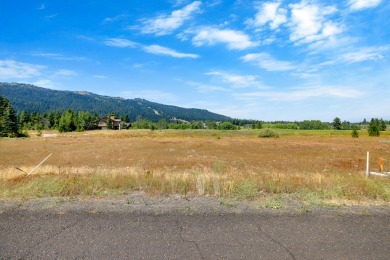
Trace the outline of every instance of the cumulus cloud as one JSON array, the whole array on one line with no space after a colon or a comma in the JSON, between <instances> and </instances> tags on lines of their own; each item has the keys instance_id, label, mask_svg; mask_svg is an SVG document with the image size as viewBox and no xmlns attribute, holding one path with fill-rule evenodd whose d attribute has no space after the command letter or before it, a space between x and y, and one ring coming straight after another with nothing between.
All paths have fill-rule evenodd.
<instances>
[{"instance_id":1,"label":"cumulus cloud","mask_svg":"<svg viewBox=\"0 0 390 260\"><path fill-rule=\"evenodd\" d=\"M137 46L138 44L132 41L126 39L120 38L110 38L105 40L105 44L108 46L117 47L128 47L133 48Z\"/></svg>"},{"instance_id":2,"label":"cumulus cloud","mask_svg":"<svg viewBox=\"0 0 390 260\"><path fill-rule=\"evenodd\" d=\"M145 34L165 35L170 34L175 30L180 27L188 20L192 18L193 14L200 11L201 1L195 1L187 5L181 9L173 11L170 15L161 15L151 19L143 20L142 21L143 26L141 28L141 32Z\"/></svg>"},{"instance_id":3,"label":"cumulus cloud","mask_svg":"<svg viewBox=\"0 0 390 260\"><path fill-rule=\"evenodd\" d=\"M228 49L235 50L242 50L257 46L258 46L258 43L251 41L250 37L244 33L240 31L227 29L219 29L211 27L203 27L197 31L192 39L193 44L196 46L210 45L214 45L219 43L223 43L227 45Z\"/></svg>"},{"instance_id":4,"label":"cumulus cloud","mask_svg":"<svg viewBox=\"0 0 390 260\"><path fill-rule=\"evenodd\" d=\"M343 32L343 26L327 18L338 11L334 6L323 6L313 3L305 1L301 2L296 4L290 4L289 6L291 9L291 18L289 24L290 32L290 40L299 44L307 44L325 40L330 39L335 36Z\"/></svg>"},{"instance_id":5,"label":"cumulus cloud","mask_svg":"<svg viewBox=\"0 0 390 260\"><path fill-rule=\"evenodd\" d=\"M262 4L257 7L257 12L254 19L249 19L245 22L250 26L257 27L265 26L263 25L269 24L270 28L272 29L276 29L281 25L287 22L287 10L283 8L280 8L281 3L279 2L268 2Z\"/></svg>"},{"instance_id":6,"label":"cumulus cloud","mask_svg":"<svg viewBox=\"0 0 390 260\"><path fill-rule=\"evenodd\" d=\"M349 4L351 12L352 11L358 11L363 9L372 8L378 6L380 3L381 5L382 0L349 0Z\"/></svg>"},{"instance_id":7,"label":"cumulus cloud","mask_svg":"<svg viewBox=\"0 0 390 260\"><path fill-rule=\"evenodd\" d=\"M242 57L241 58L242 61L252 63L265 70L270 71L287 71L296 69L296 66L291 63L287 61L285 61L277 60L267 53L251 53L253 54L248 54Z\"/></svg>"},{"instance_id":8,"label":"cumulus cloud","mask_svg":"<svg viewBox=\"0 0 390 260\"><path fill-rule=\"evenodd\" d=\"M45 66L29 64L27 63L19 62L12 60L0 60L0 78L3 79L25 79L33 77L40 76L45 68Z\"/></svg>"},{"instance_id":9,"label":"cumulus cloud","mask_svg":"<svg viewBox=\"0 0 390 260\"><path fill-rule=\"evenodd\" d=\"M149 46L144 46L143 49L146 52L153 54L159 55L170 56L176 58L193 58L191 59L199 58L199 55L195 54L185 53L181 53L171 49L158 45L151 45Z\"/></svg>"}]
</instances>

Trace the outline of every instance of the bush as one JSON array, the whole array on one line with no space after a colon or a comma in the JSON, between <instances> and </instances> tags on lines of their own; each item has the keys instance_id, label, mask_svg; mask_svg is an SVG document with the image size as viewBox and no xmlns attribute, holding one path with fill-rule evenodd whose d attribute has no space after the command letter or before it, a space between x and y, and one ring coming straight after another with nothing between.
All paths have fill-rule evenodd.
<instances>
[{"instance_id":1,"label":"bush","mask_svg":"<svg viewBox=\"0 0 390 260\"><path fill-rule=\"evenodd\" d=\"M18 133L18 137L29 137L28 131L26 130L24 130Z\"/></svg>"},{"instance_id":2,"label":"bush","mask_svg":"<svg viewBox=\"0 0 390 260\"><path fill-rule=\"evenodd\" d=\"M15 138L19 136L15 133L13 132L12 132L11 132L6 135L10 138Z\"/></svg>"},{"instance_id":3,"label":"bush","mask_svg":"<svg viewBox=\"0 0 390 260\"><path fill-rule=\"evenodd\" d=\"M352 137L354 138L358 138L359 136L359 134L356 128L354 128L352 132Z\"/></svg>"},{"instance_id":4,"label":"bush","mask_svg":"<svg viewBox=\"0 0 390 260\"><path fill-rule=\"evenodd\" d=\"M279 133L276 132L271 129L265 129L261 131L260 132L258 136L258 137L265 138L278 138L280 136Z\"/></svg>"}]
</instances>

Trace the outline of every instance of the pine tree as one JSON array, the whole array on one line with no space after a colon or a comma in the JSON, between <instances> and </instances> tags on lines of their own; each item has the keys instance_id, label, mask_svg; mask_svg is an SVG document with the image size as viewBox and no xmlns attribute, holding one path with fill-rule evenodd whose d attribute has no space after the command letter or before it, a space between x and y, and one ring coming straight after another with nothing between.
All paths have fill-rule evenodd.
<instances>
[{"instance_id":1,"label":"pine tree","mask_svg":"<svg viewBox=\"0 0 390 260\"><path fill-rule=\"evenodd\" d=\"M387 126L385 121L382 119L380 121L380 131L386 131Z\"/></svg>"},{"instance_id":2,"label":"pine tree","mask_svg":"<svg viewBox=\"0 0 390 260\"><path fill-rule=\"evenodd\" d=\"M25 110L24 110L20 113L19 118L19 127L22 128L26 128L24 127L28 128L26 126L30 121L30 117L29 113Z\"/></svg>"},{"instance_id":3,"label":"pine tree","mask_svg":"<svg viewBox=\"0 0 390 260\"><path fill-rule=\"evenodd\" d=\"M113 123L112 122L111 115L108 115L107 118L107 124L106 122L107 126L107 129L112 129L113 127L112 128Z\"/></svg>"},{"instance_id":4,"label":"pine tree","mask_svg":"<svg viewBox=\"0 0 390 260\"><path fill-rule=\"evenodd\" d=\"M0 96L0 136L4 137L9 136L14 137L18 136L18 124L16 115L14 111L10 102L6 99Z\"/></svg>"},{"instance_id":5,"label":"pine tree","mask_svg":"<svg viewBox=\"0 0 390 260\"><path fill-rule=\"evenodd\" d=\"M58 130L61 132L68 132L75 131L76 129L76 116L74 112L70 109L69 108L61 117L59 123Z\"/></svg>"},{"instance_id":6,"label":"pine tree","mask_svg":"<svg viewBox=\"0 0 390 260\"><path fill-rule=\"evenodd\" d=\"M370 123L368 127L368 132L369 136L380 136L380 129L379 120L377 119L372 118Z\"/></svg>"}]
</instances>

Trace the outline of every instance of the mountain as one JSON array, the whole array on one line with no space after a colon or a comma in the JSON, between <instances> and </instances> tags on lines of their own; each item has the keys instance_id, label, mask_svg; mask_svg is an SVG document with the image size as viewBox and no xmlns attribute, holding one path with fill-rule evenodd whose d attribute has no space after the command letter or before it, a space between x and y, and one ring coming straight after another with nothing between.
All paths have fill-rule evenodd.
<instances>
[{"instance_id":1,"label":"mountain","mask_svg":"<svg viewBox=\"0 0 390 260\"><path fill-rule=\"evenodd\" d=\"M8 99L11 103L15 110L19 112L23 110L30 112L42 113L52 111L58 111L62 112L68 109L76 111L88 111L92 113L96 112L100 115L105 115L113 112L122 115L128 115L133 122L139 117L153 121L157 121L160 119L166 119L168 120L173 118L190 121L196 120L213 121L224 121L232 119L226 116L210 112L204 109L184 108L169 105L165 105L137 98L135 99L127 99L116 97L103 96L84 91L62 91L43 88L28 84L14 83L0 83L0 95Z\"/></svg>"}]
</instances>

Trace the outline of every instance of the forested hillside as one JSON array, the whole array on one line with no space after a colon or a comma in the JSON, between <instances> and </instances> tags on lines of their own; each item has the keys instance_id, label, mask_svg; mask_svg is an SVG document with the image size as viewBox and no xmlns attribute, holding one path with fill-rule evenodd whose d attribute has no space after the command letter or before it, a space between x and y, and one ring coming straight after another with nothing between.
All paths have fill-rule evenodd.
<instances>
[{"instance_id":1,"label":"forested hillside","mask_svg":"<svg viewBox=\"0 0 390 260\"><path fill-rule=\"evenodd\" d=\"M231 118L200 109L188 109L175 106L170 106L152 102L142 99L127 99L97 95L89 92L77 91L78 92L68 91L61 91L42 88L27 84L15 83L0 83L0 95L6 98L10 101L17 112L24 111L42 113L52 111L56 111L63 112L69 109L76 111L87 111L91 113L96 113L100 115L106 115L112 112L123 115L128 115L132 121L141 118L153 121L157 121L161 119L169 120L175 118L190 121L198 120L211 121L223 121L230 120Z\"/></svg>"}]
</instances>

